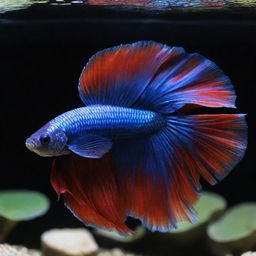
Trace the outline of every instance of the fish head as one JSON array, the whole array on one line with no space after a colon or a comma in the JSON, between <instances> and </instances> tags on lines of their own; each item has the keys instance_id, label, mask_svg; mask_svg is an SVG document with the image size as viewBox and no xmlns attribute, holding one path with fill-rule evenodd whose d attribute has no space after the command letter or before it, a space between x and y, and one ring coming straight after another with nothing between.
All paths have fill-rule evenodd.
<instances>
[{"instance_id":1,"label":"fish head","mask_svg":"<svg viewBox=\"0 0 256 256\"><path fill-rule=\"evenodd\" d=\"M67 153L66 145L68 140L68 139L64 131L59 128L55 127L49 123L48 123L28 138L26 140L25 144L28 149L32 151L41 156L48 157L62 155Z\"/></svg>"}]
</instances>

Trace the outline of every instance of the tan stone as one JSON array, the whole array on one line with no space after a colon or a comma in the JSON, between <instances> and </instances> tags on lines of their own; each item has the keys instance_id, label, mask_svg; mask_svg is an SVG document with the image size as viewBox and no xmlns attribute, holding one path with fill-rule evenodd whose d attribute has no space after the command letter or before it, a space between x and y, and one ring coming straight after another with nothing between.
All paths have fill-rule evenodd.
<instances>
[{"instance_id":1,"label":"tan stone","mask_svg":"<svg viewBox=\"0 0 256 256\"><path fill-rule=\"evenodd\" d=\"M82 229L54 229L44 232L41 237L42 253L43 251L44 256L80 256L95 255L98 250L98 246L90 232L85 229L81 228Z\"/></svg>"},{"instance_id":2,"label":"tan stone","mask_svg":"<svg viewBox=\"0 0 256 256\"><path fill-rule=\"evenodd\" d=\"M0 244L0 256L41 256L41 253L35 250L30 250L24 247L20 246L15 246L7 244Z\"/></svg>"}]
</instances>

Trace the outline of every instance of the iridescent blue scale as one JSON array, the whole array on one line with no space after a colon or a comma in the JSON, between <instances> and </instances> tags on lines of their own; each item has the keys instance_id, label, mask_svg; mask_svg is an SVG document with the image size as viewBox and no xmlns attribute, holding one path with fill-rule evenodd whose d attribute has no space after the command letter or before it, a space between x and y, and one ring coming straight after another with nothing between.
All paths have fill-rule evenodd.
<instances>
[{"instance_id":1,"label":"iridescent blue scale","mask_svg":"<svg viewBox=\"0 0 256 256\"><path fill-rule=\"evenodd\" d=\"M157 113L152 111L142 110L115 106L103 105L90 105L90 106L78 108L67 112L57 117L51 121L50 127L63 129L68 137L69 137L91 133L109 137L112 138L117 138L132 137L143 134L149 134L162 128L166 124L164 117Z\"/></svg>"}]
</instances>

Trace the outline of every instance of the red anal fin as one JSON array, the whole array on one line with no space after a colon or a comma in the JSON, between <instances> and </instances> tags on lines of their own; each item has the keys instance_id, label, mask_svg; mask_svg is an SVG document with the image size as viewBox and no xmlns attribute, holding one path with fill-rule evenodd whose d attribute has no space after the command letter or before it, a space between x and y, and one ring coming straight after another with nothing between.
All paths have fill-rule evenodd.
<instances>
[{"instance_id":1,"label":"red anal fin","mask_svg":"<svg viewBox=\"0 0 256 256\"><path fill-rule=\"evenodd\" d=\"M130 233L131 231L124 223L126 216L124 201L121 197L121 194L118 187L113 167L109 157L107 156L100 159L89 159L72 154L63 157L59 157L54 160L51 177L51 182L53 187L58 194L64 196L65 203L70 210L81 220L86 224L112 230L116 230L122 233Z\"/></svg>"}]
</instances>

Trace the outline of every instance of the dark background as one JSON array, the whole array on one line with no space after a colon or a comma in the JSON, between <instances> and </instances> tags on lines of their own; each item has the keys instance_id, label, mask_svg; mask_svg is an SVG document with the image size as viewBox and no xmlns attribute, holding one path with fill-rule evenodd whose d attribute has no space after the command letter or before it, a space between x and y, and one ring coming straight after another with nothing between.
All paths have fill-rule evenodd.
<instances>
[{"instance_id":1,"label":"dark background","mask_svg":"<svg viewBox=\"0 0 256 256\"><path fill-rule=\"evenodd\" d=\"M59 227L80 227L84 226L57 200L56 195L49 183L49 176L51 165L51 159L40 157L26 149L24 143L26 138L45 123L59 114L76 107L82 106L77 89L78 78L83 67L91 55L104 48L140 40L153 40L173 46L182 46L189 52L197 52L212 60L231 78L238 96L237 104L238 112L247 113L247 117L249 129L249 142L248 149L244 158L224 181L214 187L204 184L204 188L222 194L231 205L244 201L255 201L256 174L254 161L255 157L255 120L256 108L255 103L256 97L256 27L255 16L252 11L246 13L237 11L229 12L205 13L201 14L177 12L164 12L121 10L117 11L97 8L68 9L67 7L42 9L35 7L28 10L18 11L0 16L1 101L2 110L1 121L2 132L1 141L1 178L0 189L29 189L38 190L44 193L50 198L52 206L46 216L37 219L26 223L20 223L11 234L8 241L12 243L24 244L30 247L39 247L39 234L47 229ZM142 253L144 248L136 248Z\"/></svg>"}]
</instances>

